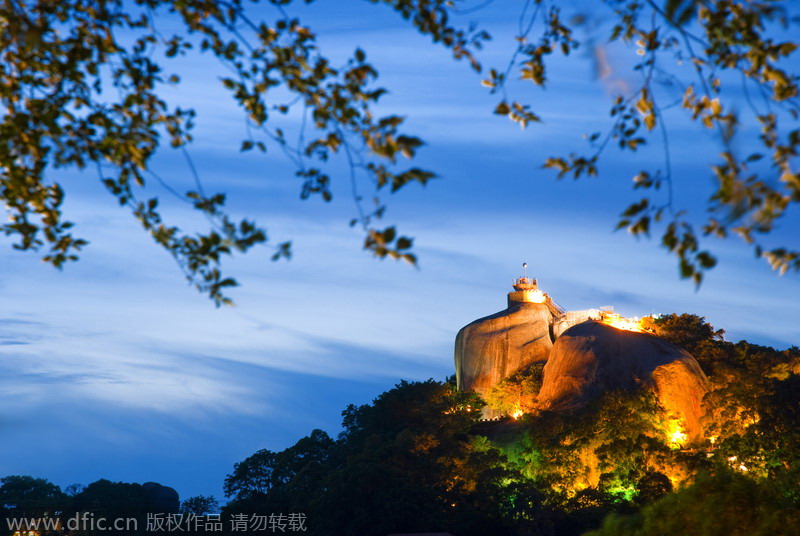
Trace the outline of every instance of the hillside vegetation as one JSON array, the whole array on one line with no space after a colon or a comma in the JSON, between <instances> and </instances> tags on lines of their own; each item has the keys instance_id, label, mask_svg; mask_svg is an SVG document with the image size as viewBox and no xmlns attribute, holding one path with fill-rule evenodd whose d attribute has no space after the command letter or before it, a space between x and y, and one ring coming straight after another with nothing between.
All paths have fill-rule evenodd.
<instances>
[{"instance_id":1,"label":"hillside vegetation","mask_svg":"<svg viewBox=\"0 0 800 536\"><path fill-rule=\"evenodd\" d=\"M304 513L308 535L357 536L418 532L447 532L457 536L494 534L556 536L590 534L594 536L675 534L696 535L795 535L800 515L800 348L781 351L744 342L726 342L720 332L695 315L670 315L648 320L650 327L660 336L691 352L708 376L711 387L704 399L703 438L692 443L649 389L607 391L580 410L570 413L537 411L533 402L541 383L541 364L503 381L487 396L495 407L522 408L517 418L481 422L479 409L485 404L477 395L458 391L453 381L401 382L368 405L347 407L343 412L343 430L335 439L318 429L281 452L262 450L236 464L223 485L230 502L223 508L223 520L240 514ZM0 504L21 504L8 487L4 478ZM71 500L50 483L50 501ZM102 498L96 498L95 509L105 508Z\"/></svg>"}]
</instances>

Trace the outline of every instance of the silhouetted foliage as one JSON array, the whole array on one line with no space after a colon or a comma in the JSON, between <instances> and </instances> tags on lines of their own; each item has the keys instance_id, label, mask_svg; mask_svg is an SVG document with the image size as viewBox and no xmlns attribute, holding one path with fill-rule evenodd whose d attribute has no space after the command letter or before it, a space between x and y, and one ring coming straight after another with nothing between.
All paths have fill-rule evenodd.
<instances>
[{"instance_id":1,"label":"silhouetted foliage","mask_svg":"<svg viewBox=\"0 0 800 536\"><path fill-rule=\"evenodd\" d=\"M706 397L707 411L704 423L707 438L717 433L713 441L684 451L670 439L670 417L649 388L606 392L582 408L569 413L531 411L518 420L478 421L480 399L454 390L451 382L402 382L367 406L349 406L343 413L343 431L336 441L315 441L328 454L313 457L314 477L295 487L296 475L260 494L233 500L225 511L302 511L308 515L310 534L387 534L395 532L444 531L459 535L486 534L569 536L596 529L609 514L608 527L625 527L651 523L651 505L669 504L676 508L688 508L686 516L714 515L715 499L693 503L707 481L713 496L724 497L724 483L732 483L731 501L768 485L782 499L770 506L776 514L800 505L798 494L800 407L798 378L791 365L797 361L797 348L781 351L749 344L725 342L720 331L693 314L660 316L654 326L662 336L692 351L709 372L712 388ZM299 475L303 472L286 470L274 460L295 450L297 446L268 458L266 472ZM525 373L505 384L525 388L514 396L539 389ZM742 525L748 527L773 526L763 519L746 518ZM239 463L226 484L232 484L241 467ZM693 484L698 475L709 471L718 476L702 477ZM721 515L736 515L720 506ZM646 530L634 534L655 534Z\"/></svg>"},{"instance_id":2,"label":"silhouetted foliage","mask_svg":"<svg viewBox=\"0 0 800 536\"><path fill-rule=\"evenodd\" d=\"M788 536L796 534L800 515L800 510L783 498L773 487L734 472L722 470L713 475L701 474L691 486L665 496L654 503L643 508L640 513L630 516L610 516L603 524L602 529L590 533L585 536L643 536L679 534L689 536Z\"/></svg>"},{"instance_id":3,"label":"silhouetted foliage","mask_svg":"<svg viewBox=\"0 0 800 536\"><path fill-rule=\"evenodd\" d=\"M29 513L29 515L39 515L59 509L66 497L59 487L44 479L15 475L0 478L0 506L6 509Z\"/></svg>"},{"instance_id":4,"label":"silhouetted foliage","mask_svg":"<svg viewBox=\"0 0 800 536\"><path fill-rule=\"evenodd\" d=\"M800 355L797 348L780 351L767 347L722 341L715 329L695 315L668 315L662 329L669 329L674 341L693 348L696 356L709 367L711 388L704 400L704 443L678 447L669 439L669 419L651 389L607 391L573 412L533 411L516 420L480 421L482 402L475 394L457 391L453 381L402 382L364 406L349 405L343 412L343 430L336 439L318 429L282 451L260 450L234 466L223 485L230 502L222 508L223 527L230 535L233 516L303 515L307 535L364 536L420 532L447 532L459 536L492 534L538 536L619 535L686 534L692 536L794 534L800 508L800 377L795 366ZM82 512L109 518L133 516L141 520L137 534L143 534L145 516L154 512L178 513L177 492L155 483L131 484L100 480L66 494L47 480L14 475L0 480L0 507L4 516L70 517ZM185 500L180 511L185 515L200 515L216 511L214 498L201 496ZM97 530L82 530L70 534L102 534Z\"/></svg>"},{"instance_id":5,"label":"silhouetted foliage","mask_svg":"<svg viewBox=\"0 0 800 536\"><path fill-rule=\"evenodd\" d=\"M219 510L219 504L216 498L212 496L204 496L193 496L181 502L180 513L184 515L191 515L200 516L210 514L216 514Z\"/></svg>"},{"instance_id":6,"label":"silhouetted foliage","mask_svg":"<svg viewBox=\"0 0 800 536\"><path fill-rule=\"evenodd\" d=\"M220 272L222 258L268 241L266 231L248 219L235 220L225 212L225 193L206 193L193 166L188 166L197 184L189 192L179 192L155 171L152 158L164 144L181 151L192 141L195 110L169 104L162 94L182 80L168 71L178 60L196 52L211 54L228 72L219 81L241 109L247 128L240 151L281 150L293 163L303 199L315 196L331 202L333 178L326 163L338 155L347 164L357 213L350 223L362 227L364 248L376 255L416 262L411 238L377 224L387 209L380 195L432 180L436 173L416 167L398 168L399 157L412 158L424 141L401 130L404 117L376 114L378 101L388 89L374 85L379 73L359 47L338 67L320 47L313 30L289 14L291 0L269 0L260 12L239 0L57 1L4 2L0 9L0 107L0 197L11 220L0 227L23 250L44 250L44 260L58 267L76 259L88 242L74 234L62 211L66 183L53 172L67 168L92 169L117 203L128 208L152 239L172 255L189 281L219 304L231 302L224 293L238 282ZM800 130L791 128L798 116L797 74L787 69L798 45L778 38L792 23L789 1L605 1L603 16L548 0L534 0L508 12L520 28L509 45L510 61L494 68L481 65L480 50L491 35L479 26L452 17L464 8L462 1L371 0L394 11L457 59L465 59L494 97L493 111L523 127L542 120L526 96L513 96L552 81L551 60L579 49L578 32L584 30L599 59L608 40L639 54L633 67L638 83L613 99L607 132L587 133L589 151L547 158L543 166L576 178L597 175L607 146L634 152L653 138L665 150L663 161L636 172L633 185L647 194L622 212L617 226L643 236L660 226L661 244L678 258L681 276L697 280L717 263L711 252L700 248L701 237L738 235L777 270L800 269L800 254L794 246L766 244L763 239L800 200L800 181L795 158L800 147ZM672 175L667 110L679 102L682 114L705 127L721 146L721 158L708 162L715 185L707 216L697 224L675 202L673 191L683 188ZM208 219L211 229L196 235L164 219L158 198L142 187L157 181ZM279 119L298 107L305 110L297 141L280 127ZM735 137L742 124L762 130L742 144ZM274 260L291 256L290 242L274 244ZM168 18L175 31L161 33L156 21ZM740 83L747 96L744 109L739 106ZM608 23L588 24L595 17Z\"/></svg>"},{"instance_id":7,"label":"silhouetted foliage","mask_svg":"<svg viewBox=\"0 0 800 536\"><path fill-rule=\"evenodd\" d=\"M27 476L14 476L1 479L0 493L6 521L3 525L4 535L16 532L12 521L34 524L21 532L44 535L68 534L78 536L92 536L100 534L130 534L163 533L166 529L154 530L148 529L148 514L178 514L180 501L177 492L171 488L152 482L142 484L117 482L101 479L83 488L77 485L68 486L74 493L66 494L57 486L43 479L37 479ZM17 526L17 530L27 528Z\"/></svg>"}]
</instances>

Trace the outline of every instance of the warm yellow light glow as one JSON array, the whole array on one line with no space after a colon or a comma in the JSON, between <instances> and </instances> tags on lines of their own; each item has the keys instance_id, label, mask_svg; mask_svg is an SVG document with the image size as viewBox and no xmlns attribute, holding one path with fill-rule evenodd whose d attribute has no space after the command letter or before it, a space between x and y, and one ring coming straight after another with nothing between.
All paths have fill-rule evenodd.
<instances>
[{"instance_id":1,"label":"warm yellow light glow","mask_svg":"<svg viewBox=\"0 0 800 536\"><path fill-rule=\"evenodd\" d=\"M646 331L642 327L640 318L625 318L616 313L606 312L602 312L600 318L601 322L617 329L636 332L642 332Z\"/></svg>"},{"instance_id":2,"label":"warm yellow light glow","mask_svg":"<svg viewBox=\"0 0 800 536\"><path fill-rule=\"evenodd\" d=\"M717 436L711 436L710 438L709 436L709 441L712 446L715 445L716 442L718 438Z\"/></svg>"},{"instance_id":3,"label":"warm yellow light glow","mask_svg":"<svg viewBox=\"0 0 800 536\"><path fill-rule=\"evenodd\" d=\"M667 434L672 449L681 449L688 439L681 422L677 419L671 419L668 427Z\"/></svg>"},{"instance_id":4,"label":"warm yellow light glow","mask_svg":"<svg viewBox=\"0 0 800 536\"><path fill-rule=\"evenodd\" d=\"M518 419L523 415L523 411L518 409L512 413L511 412L511 417L516 420L517 419Z\"/></svg>"},{"instance_id":5,"label":"warm yellow light glow","mask_svg":"<svg viewBox=\"0 0 800 536\"><path fill-rule=\"evenodd\" d=\"M677 445L681 445L685 442L687 437L686 434L679 430L672 433L670 439L673 444Z\"/></svg>"},{"instance_id":6,"label":"warm yellow light glow","mask_svg":"<svg viewBox=\"0 0 800 536\"><path fill-rule=\"evenodd\" d=\"M738 461L738 456L734 455L727 458L727 459L730 463L732 467L736 467L739 470L743 472L748 472L749 470L743 463L739 462L738 466L736 465Z\"/></svg>"},{"instance_id":7,"label":"warm yellow light glow","mask_svg":"<svg viewBox=\"0 0 800 536\"><path fill-rule=\"evenodd\" d=\"M546 299L545 295L542 291L537 289L538 290L527 290L523 291L524 293L525 301L533 303L544 303Z\"/></svg>"}]
</instances>

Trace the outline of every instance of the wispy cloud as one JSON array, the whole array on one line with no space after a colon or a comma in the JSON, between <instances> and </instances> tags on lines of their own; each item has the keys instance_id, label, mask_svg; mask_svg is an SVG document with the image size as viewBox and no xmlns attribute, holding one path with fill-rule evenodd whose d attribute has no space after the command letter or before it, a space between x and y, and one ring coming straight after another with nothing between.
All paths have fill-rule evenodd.
<instances>
[{"instance_id":1,"label":"wispy cloud","mask_svg":"<svg viewBox=\"0 0 800 536\"><path fill-rule=\"evenodd\" d=\"M650 163L653 152L610 159L598 180L557 182L539 167L548 153L582 144L580 134L606 122L603 87L592 85L589 60L571 70L557 63L552 74L566 83L546 91L524 87L547 123L526 133L490 112L496 96L488 96L465 64L453 64L448 51L429 52L428 38L393 31L404 24L387 9L387 29L347 15L338 4L328 8L334 35L321 43L343 59L357 43L364 43L393 93L383 98L381 112L409 115L409 129L428 140L417 162L438 172L443 179L390 196L387 224L398 221L401 232L415 237L421 268L375 260L360 250L363 236L346 224L355 211L348 181L335 176L335 203L300 202L292 170L278 150L261 157L237 152L245 123L207 64L188 59L181 64L190 84L185 92L169 96L201 109L193 155L208 191L227 191L230 210L261 222L274 240L294 239L294 260L271 264L269 249L256 249L245 258L226 260L225 269L243 284L232 292L237 308L216 310L184 282L169 255L156 247L123 208L119 208L91 175L66 174L76 189L69 190L63 211L90 242L80 262L57 272L28 255L0 248L0 301L0 433L52 438L32 445L8 440L0 446L0 474L32 472L63 484L100 478L183 482L193 493L207 493L208 482L219 483L232 465L258 448L284 448L316 426L335 432L346 403L364 403L402 378L444 377L452 372L452 339L463 324L505 308L505 295L524 260L545 290L569 310L613 304L625 315L641 315L653 312L694 312L727 330L729 337L787 346L800 342L796 319L800 282L795 274L779 279L746 253L720 242L720 261L700 290L678 279L674 261L652 241L637 242L622 233L611 233L612 224L630 197L630 170ZM708 198L707 171L696 166L694 157L716 149L688 135L674 140L677 201ZM158 159L155 166L180 192L194 187L181 154L172 152ZM188 230L207 223L153 185L171 219ZM797 220L789 220L782 236L792 238ZM487 50L488 57L507 62L499 48Z\"/></svg>"}]
</instances>

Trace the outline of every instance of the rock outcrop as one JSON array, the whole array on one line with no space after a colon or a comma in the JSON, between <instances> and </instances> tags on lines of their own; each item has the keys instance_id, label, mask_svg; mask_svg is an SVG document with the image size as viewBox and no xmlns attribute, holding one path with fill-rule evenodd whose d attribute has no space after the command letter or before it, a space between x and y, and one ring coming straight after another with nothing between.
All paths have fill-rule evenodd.
<instances>
[{"instance_id":1,"label":"rock outcrop","mask_svg":"<svg viewBox=\"0 0 800 536\"><path fill-rule=\"evenodd\" d=\"M588 321L569 328L556 340L544 369L543 383L536 403L543 409L561 411L578 408L603 391L614 389L631 389L646 385L654 389L659 400L664 407L683 421L685 432L690 440L700 437L701 400L708 388L708 381L697 362L690 354L665 340L650 334L625 331L594 321Z\"/></svg>"},{"instance_id":2,"label":"rock outcrop","mask_svg":"<svg viewBox=\"0 0 800 536\"><path fill-rule=\"evenodd\" d=\"M517 371L537 362L546 361L553 345L550 328L553 318L550 308L544 303L534 303L515 300L512 292L509 296L509 306L505 310L470 323L458 332L455 343L455 365L458 388L464 390L472 390L482 395L498 382Z\"/></svg>"}]
</instances>

